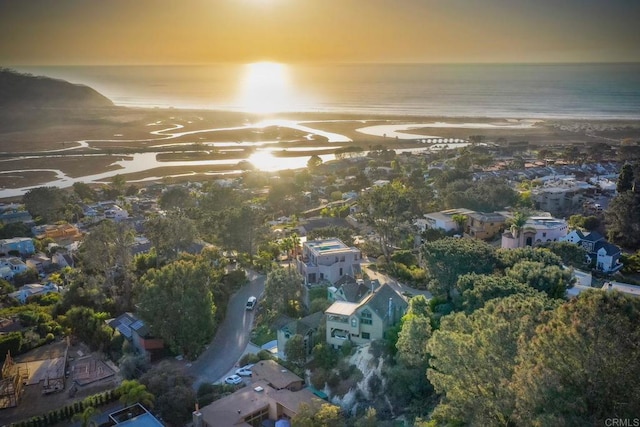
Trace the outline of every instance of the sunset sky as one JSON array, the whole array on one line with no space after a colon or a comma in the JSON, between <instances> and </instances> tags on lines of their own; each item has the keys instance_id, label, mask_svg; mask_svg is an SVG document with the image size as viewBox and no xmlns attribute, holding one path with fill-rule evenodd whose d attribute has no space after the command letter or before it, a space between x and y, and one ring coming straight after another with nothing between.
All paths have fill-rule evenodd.
<instances>
[{"instance_id":1,"label":"sunset sky","mask_svg":"<svg viewBox=\"0 0 640 427\"><path fill-rule=\"evenodd\" d=\"M298 62L302 61L329 62L625 62L640 61L640 1L635 0L112 0L0 0L0 65L133 64L184 64L265 61Z\"/></svg>"}]
</instances>

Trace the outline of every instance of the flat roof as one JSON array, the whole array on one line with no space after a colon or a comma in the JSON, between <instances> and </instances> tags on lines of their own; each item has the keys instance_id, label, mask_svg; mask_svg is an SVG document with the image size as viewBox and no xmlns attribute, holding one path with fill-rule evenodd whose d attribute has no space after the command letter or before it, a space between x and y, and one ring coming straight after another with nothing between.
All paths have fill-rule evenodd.
<instances>
[{"instance_id":1,"label":"flat roof","mask_svg":"<svg viewBox=\"0 0 640 427\"><path fill-rule=\"evenodd\" d=\"M335 301L324 313L331 314L335 314L348 316L353 314L360 305L359 303L355 303L343 301Z\"/></svg>"},{"instance_id":2,"label":"flat roof","mask_svg":"<svg viewBox=\"0 0 640 427\"><path fill-rule=\"evenodd\" d=\"M338 238L333 238L331 239L308 241L305 244L312 250L320 254L329 252L339 250L349 249L349 247L345 244Z\"/></svg>"}]
</instances>

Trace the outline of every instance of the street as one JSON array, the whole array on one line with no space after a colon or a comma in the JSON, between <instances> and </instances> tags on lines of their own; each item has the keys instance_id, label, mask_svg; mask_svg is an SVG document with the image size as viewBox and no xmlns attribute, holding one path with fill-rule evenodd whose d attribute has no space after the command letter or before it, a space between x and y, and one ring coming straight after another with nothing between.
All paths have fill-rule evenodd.
<instances>
[{"instance_id":1,"label":"street","mask_svg":"<svg viewBox=\"0 0 640 427\"><path fill-rule=\"evenodd\" d=\"M248 311L244 309L249 296L258 296L258 306L260 302L260 297L264 291L265 276L251 271L247 271L249 283L236 292L230 299L225 319L219 326L215 338L201 356L187 368L187 373L194 377L194 388L197 389L201 383L213 383L229 372L242 355L249 342L255 311Z\"/></svg>"}]
</instances>

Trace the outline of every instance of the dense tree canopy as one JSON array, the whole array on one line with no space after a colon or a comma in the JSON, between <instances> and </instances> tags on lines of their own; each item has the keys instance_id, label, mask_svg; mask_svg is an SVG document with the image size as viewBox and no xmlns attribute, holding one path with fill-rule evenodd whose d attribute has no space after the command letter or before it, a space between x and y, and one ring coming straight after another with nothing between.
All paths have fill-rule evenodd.
<instances>
[{"instance_id":1,"label":"dense tree canopy","mask_svg":"<svg viewBox=\"0 0 640 427\"><path fill-rule=\"evenodd\" d=\"M507 276L520 282L526 284L539 291L545 292L549 297L556 298L565 298L567 288L571 285L572 279L570 271L554 265L547 265L541 262L525 261L520 261L512 267L507 270Z\"/></svg>"},{"instance_id":2,"label":"dense tree canopy","mask_svg":"<svg viewBox=\"0 0 640 427\"><path fill-rule=\"evenodd\" d=\"M516 369L512 388L516 396L518 420L527 425L605 425L606 419L637 419L640 409L640 348L640 299L627 296L617 292L592 291L560 306L546 324L540 326L531 340L522 340L523 346L518 357L523 361Z\"/></svg>"},{"instance_id":3,"label":"dense tree canopy","mask_svg":"<svg viewBox=\"0 0 640 427\"><path fill-rule=\"evenodd\" d=\"M514 295L490 301L482 308L469 315L458 313L443 317L440 329L434 332L426 348L432 358L427 374L436 391L442 394L443 398L433 414L434 419L442 421L455 421L470 425L486 426L509 425L513 419L516 401L514 394L506 387L512 380L517 361L519 342L530 339L538 325L544 321L546 312L553 308L553 303L540 294L535 296Z\"/></svg>"},{"instance_id":4,"label":"dense tree canopy","mask_svg":"<svg viewBox=\"0 0 640 427\"><path fill-rule=\"evenodd\" d=\"M68 196L64 191L56 187L37 187L26 192L23 197L23 202L26 208L34 219L39 220L44 223L52 223L64 219L64 209L67 203Z\"/></svg>"},{"instance_id":5,"label":"dense tree canopy","mask_svg":"<svg viewBox=\"0 0 640 427\"><path fill-rule=\"evenodd\" d=\"M615 243L625 248L634 250L640 248L640 195L632 191L626 191L617 195L610 203L608 208L605 213L608 238L611 242Z\"/></svg>"},{"instance_id":6,"label":"dense tree canopy","mask_svg":"<svg viewBox=\"0 0 640 427\"><path fill-rule=\"evenodd\" d=\"M427 267L429 273L433 278L431 289L435 294L444 295L450 300L454 297L451 293L457 281L459 276L469 273L487 274L493 271L495 264L495 251L493 247L483 241L475 239L444 238L439 240L428 242L423 246L423 260Z\"/></svg>"},{"instance_id":7,"label":"dense tree canopy","mask_svg":"<svg viewBox=\"0 0 640 427\"><path fill-rule=\"evenodd\" d=\"M183 353L189 357L196 357L211 339L215 330L215 319L216 307L213 300L212 269L203 262L177 261L158 269L152 269L143 277L142 282L143 287L139 311L140 315L150 326L152 333L164 340L171 350L179 354Z\"/></svg>"}]
</instances>

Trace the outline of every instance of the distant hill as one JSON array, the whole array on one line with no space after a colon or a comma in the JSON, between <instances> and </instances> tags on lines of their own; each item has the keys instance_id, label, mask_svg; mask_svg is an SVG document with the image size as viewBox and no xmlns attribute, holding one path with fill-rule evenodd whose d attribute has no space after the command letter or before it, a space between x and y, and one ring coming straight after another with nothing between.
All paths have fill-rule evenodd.
<instances>
[{"instance_id":1,"label":"distant hill","mask_svg":"<svg viewBox=\"0 0 640 427\"><path fill-rule=\"evenodd\" d=\"M47 77L24 74L0 67L0 133L40 128L48 126L82 122L86 120L93 120L107 109L112 111L115 107L112 101L88 86L73 84L66 81Z\"/></svg>"},{"instance_id":2,"label":"distant hill","mask_svg":"<svg viewBox=\"0 0 640 427\"><path fill-rule=\"evenodd\" d=\"M70 108L75 109L90 108L113 107L112 101L91 88L83 85L73 84L66 81L47 77L19 73L8 69L0 69L0 108L32 109L37 108Z\"/></svg>"}]
</instances>

